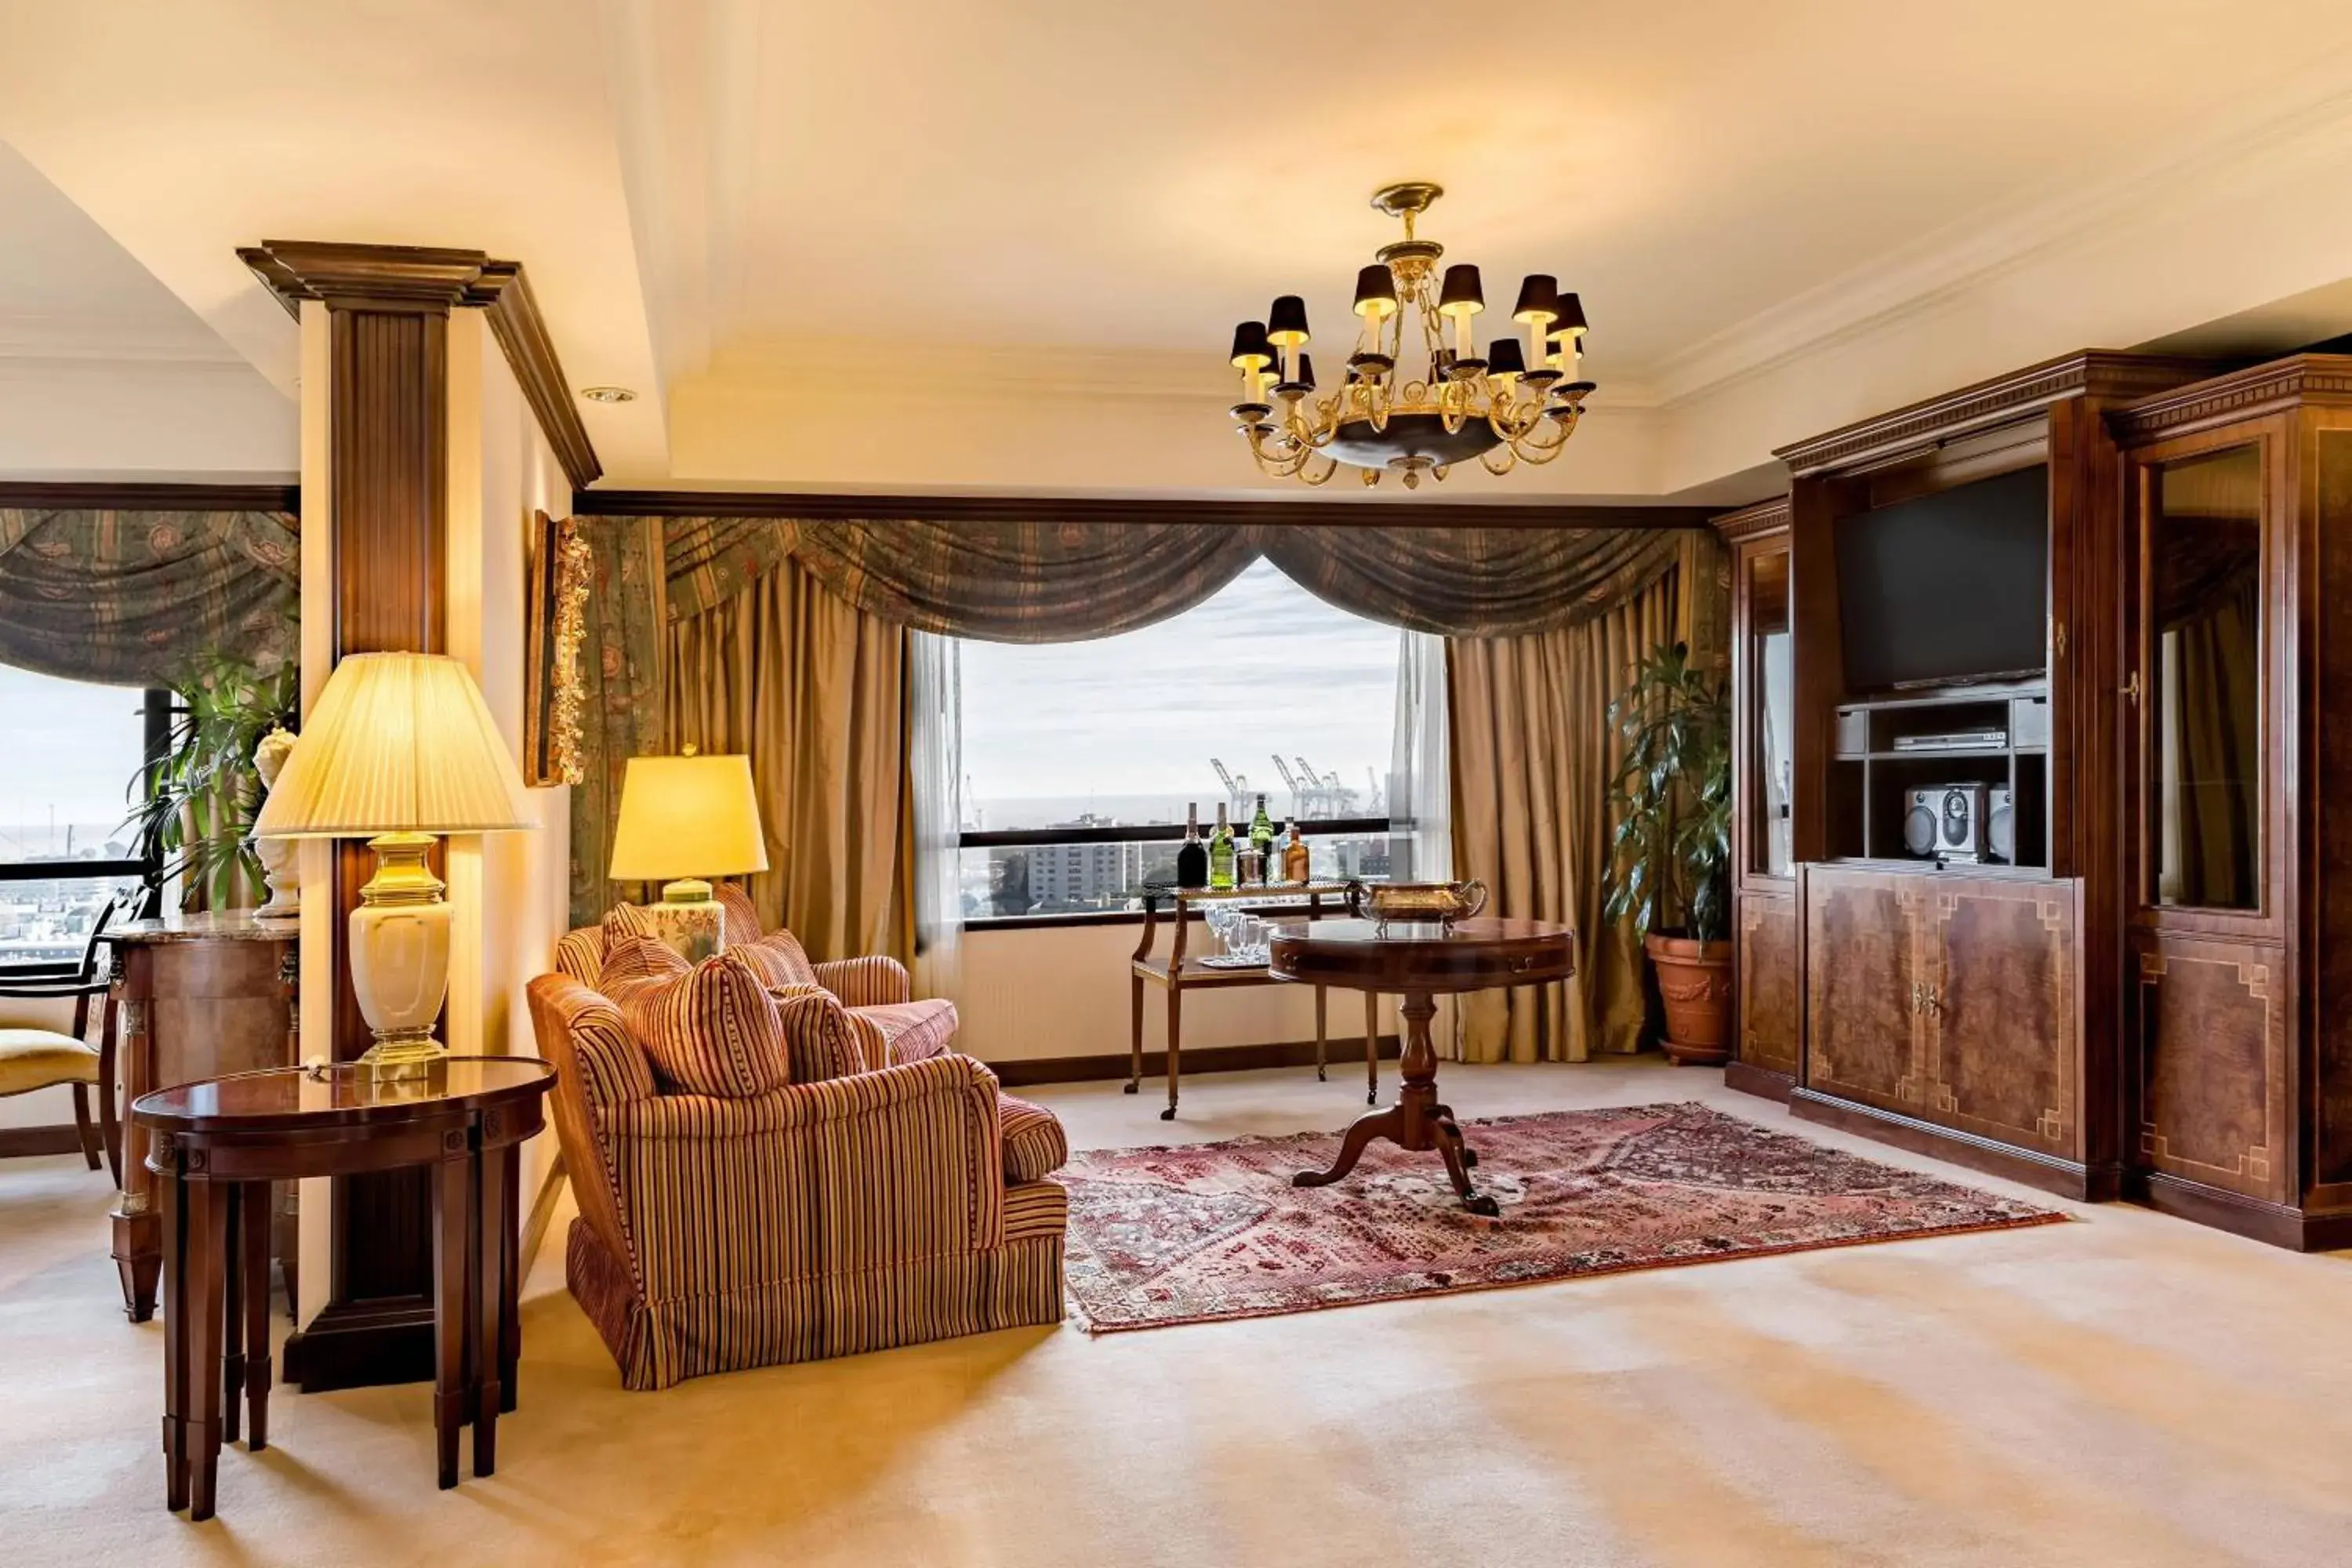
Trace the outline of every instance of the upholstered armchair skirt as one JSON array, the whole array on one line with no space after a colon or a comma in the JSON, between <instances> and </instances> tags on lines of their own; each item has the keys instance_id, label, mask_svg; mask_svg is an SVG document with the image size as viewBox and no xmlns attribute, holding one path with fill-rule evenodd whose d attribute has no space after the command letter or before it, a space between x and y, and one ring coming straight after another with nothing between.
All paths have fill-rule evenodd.
<instances>
[{"instance_id":1,"label":"upholstered armchair skirt","mask_svg":"<svg viewBox=\"0 0 2352 1568\"><path fill-rule=\"evenodd\" d=\"M542 1049L558 1066L557 1125L581 1209L567 1243L567 1281L612 1351L627 1388L656 1389L700 1373L859 1352L941 1337L1060 1320L1066 1193L1048 1179L1008 1179L1053 1168L1066 1153L1058 1125L1043 1112L1002 1097L987 1068L952 1053L740 1099L659 1091L651 1066L611 1002L565 975L535 979L529 995Z\"/></svg>"}]
</instances>

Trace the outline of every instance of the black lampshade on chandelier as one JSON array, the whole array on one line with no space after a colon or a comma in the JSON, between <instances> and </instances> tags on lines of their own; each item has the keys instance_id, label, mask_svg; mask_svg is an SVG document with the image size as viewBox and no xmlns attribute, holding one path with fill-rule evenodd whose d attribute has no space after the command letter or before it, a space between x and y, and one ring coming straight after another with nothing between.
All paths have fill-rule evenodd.
<instances>
[{"instance_id":1,"label":"black lampshade on chandelier","mask_svg":"<svg viewBox=\"0 0 2352 1568\"><path fill-rule=\"evenodd\" d=\"M1475 319L1486 309L1478 268L1456 263L1434 279L1443 246L1414 236L1415 218L1444 193L1435 184L1411 181L1376 191L1371 205L1402 220L1405 237L1376 251L1379 260L1358 273L1353 310L1360 324L1339 385L1318 400L1305 302L1294 294L1275 299L1265 321L1244 321L1235 328L1230 362L1242 374L1244 398L1230 411L1263 471L1313 485L1325 483L1342 463L1358 468L1367 487L1392 468L1413 489L1424 473L1442 481L1454 464L1473 458L1498 476L1520 462L1541 464L1556 458L1573 431L1593 383L1578 378L1586 319L1575 293L1561 294L1553 276L1525 277L1511 315L1526 336L1499 335L1480 350ZM1419 322L1419 376L1400 374L1410 321Z\"/></svg>"}]
</instances>

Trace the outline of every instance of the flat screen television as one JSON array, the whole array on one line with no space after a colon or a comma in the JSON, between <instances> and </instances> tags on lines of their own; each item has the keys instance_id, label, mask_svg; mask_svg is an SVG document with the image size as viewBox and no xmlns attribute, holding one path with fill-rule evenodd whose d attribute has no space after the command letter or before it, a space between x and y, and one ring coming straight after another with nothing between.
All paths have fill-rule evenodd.
<instances>
[{"instance_id":1,"label":"flat screen television","mask_svg":"<svg viewBox=\"0 0 2352 1568\"><path fill-rule=\"evenodd\" d=\"M2040 677L2045 670L2048 541L2047 468L2040 465L1840 518L1834 529L1845 674L1849 691L1860 695L1909 688Z\"/></svg>"}]
</instances>

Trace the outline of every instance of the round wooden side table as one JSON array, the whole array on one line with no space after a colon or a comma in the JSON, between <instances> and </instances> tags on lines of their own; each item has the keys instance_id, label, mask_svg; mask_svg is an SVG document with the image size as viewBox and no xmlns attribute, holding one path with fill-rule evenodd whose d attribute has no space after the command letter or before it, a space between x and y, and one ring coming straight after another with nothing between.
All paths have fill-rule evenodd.
<instances>
[{"instance_id":1,"label":"round wooden side table","mask_svg":"<svg viewBox=\"0 0 2352 1568\"><path fill-rule=\"evenodd\" d=\"M132 1103L131 1119L150 1135L147 1161L161 1197L166 1342L163 1433L168 1506L199 1521L214 1515L220 1443L237 1437L240 1390L249 1414L248 1447L265 1447L271 1355L268 1308L268 1203L272 1183L425 1166L431 1172L436 1359L435 1407L439 1486L457 1485L459 1427L473 1426L475 1475L494 1473L496 1417L510 1402L520 1334L516 1306L519 1145L541 1129L553 1068L536 1058L449 1058L398 1078L354 1064L276 1068L205 1079L148 1094Z\"/></svg>"},{"instance_id":2,"label":"round wooden side table","mask_svg":"<svg viewBox=\"0 0 2352 1568\"><path fill-rule=\"evenodd\" d=\"M1574 932L1565 925L1522 920L1484 918L1457 921L1450 926L1352 920L1276 925L1269 940L1270 971L1277 979L1402 995L1406 1034L1401 1064L1402 1087L1392 1106L1360 1116L1349 1128L1331 1169L1295 1174L1294 1184L1307 1188L1335 1184L1349 1173L1370 1142L1383 1138L1414 1152L1437 1150L1466 1209L1490 1217L1500 1212L1493 1198L1475 1191L1469 1173L1476 1154L1466 1147L1452 1109L1438 1100L1435 1084L1437 1062L1429 1026L1436 995L1562 981L1574 973Z\"/></svg>"}]
</instances>

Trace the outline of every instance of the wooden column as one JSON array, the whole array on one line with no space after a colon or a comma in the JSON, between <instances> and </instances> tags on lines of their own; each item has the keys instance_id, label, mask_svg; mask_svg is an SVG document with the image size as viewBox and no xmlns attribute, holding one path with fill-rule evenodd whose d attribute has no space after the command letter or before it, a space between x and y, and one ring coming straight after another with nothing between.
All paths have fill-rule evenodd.
<instances>
[{"instance_id":1,"label":"wooden column","mask_svg":"<svg viewBox=\"0 0 2352 1568\"><path fill-rule=\"evenodd\" d=\"M325 605L306 598L305 615L331 614L331 656L393 650L442 652L447 647L449 321L453 309L484 308L540 421L578 487L596 478L595 463L519 265L470 250L273 241L238 254L299 321L302 301L324 305L330 337L328 475L331 593ZM433 1377L431 1197L420 1172L339 1179L333 1186L329 1294L325 1308L286 1345L286 1377L310 1391ZM373 1043L341 952L345 919L373 870L373 855L361 842L339 844L331 896L335 909L331 1056L355 1060Z\"/></svg>"}]
</instances>

